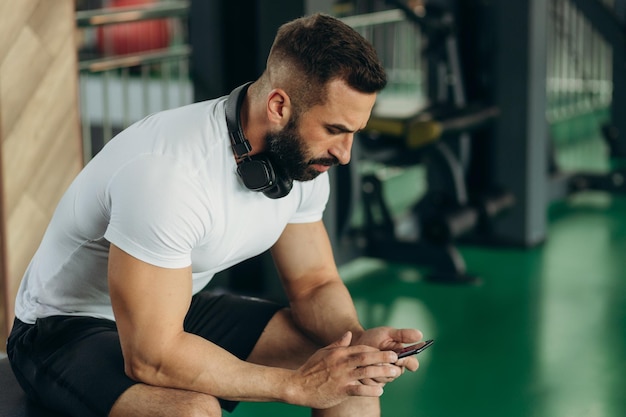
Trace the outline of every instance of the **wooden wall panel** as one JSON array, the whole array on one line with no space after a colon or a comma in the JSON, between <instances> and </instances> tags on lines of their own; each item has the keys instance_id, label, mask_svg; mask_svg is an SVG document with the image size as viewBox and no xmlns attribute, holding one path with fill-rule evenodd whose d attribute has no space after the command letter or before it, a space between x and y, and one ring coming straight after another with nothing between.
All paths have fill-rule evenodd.
<instances>
[{"instance_id":1,"label":"wooden wall panel","mask_svg":"<svg viewBox=\"0 0 626 417\"><path fill-rule=\"evenodd\" d=\"M79 124L74 12L74 0L0 0L0 260L0 341L5 339L13 318L14 298L23 274L40 241L58 200L82 166L82 149ZM1 350L5 343L0 343Z\"/></svg>"}]
</instances>

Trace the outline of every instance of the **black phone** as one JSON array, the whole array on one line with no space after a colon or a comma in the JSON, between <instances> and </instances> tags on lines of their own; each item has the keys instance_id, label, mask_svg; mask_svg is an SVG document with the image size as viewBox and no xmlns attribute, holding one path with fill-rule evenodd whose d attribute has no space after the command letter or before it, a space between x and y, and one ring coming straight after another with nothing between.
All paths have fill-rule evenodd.
<instances>
[{"instance_id":1,"label":"black phone","mask_svg":"<svg viewBox=\"0 0 626 417\"><path fill-rule=\"evenodd\" d=\"M433 344L434 340L428 340L412 345L408 346L397 352L398 356L398 359L400 359L408 356L417 354L423 351Z\"/></svg>"}]
</instances>

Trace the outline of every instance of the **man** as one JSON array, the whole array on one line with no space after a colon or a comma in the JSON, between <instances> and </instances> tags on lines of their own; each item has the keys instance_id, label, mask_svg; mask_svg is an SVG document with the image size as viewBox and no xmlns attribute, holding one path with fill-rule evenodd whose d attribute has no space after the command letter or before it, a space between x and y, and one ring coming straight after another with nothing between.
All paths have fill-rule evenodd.
<instances>
[{"instance_id":1,"label":"man","mask_svg":"<svg viewBox=\"0 0 626 417\"><path fill-rule=\"evenodd\" d=\"M278 401L311 407L315 416L379 416L379 399L384 385L399 376L405 368L414 371L419 366L415 358L398 359L395 351L422 338L419 330L386 328L362 329L348 292L338 274L321 217L330 190L326 171L334 164L348 164L354 134L367 124L377 94L387 81L372 46L345 24L326 15L314 15L287 23L279 29L264 72L256 82L237 89L229 96L151 115L118 135L86 166L62 198L42 242L25 275L16 302L16 319L7 349L16 376L30 397L71 416L220 416L221 408L232 410L238 401ZM290 309L256 299L201 292L214 274L270 248L290 304Z\"/></svg>"}]
</instances>

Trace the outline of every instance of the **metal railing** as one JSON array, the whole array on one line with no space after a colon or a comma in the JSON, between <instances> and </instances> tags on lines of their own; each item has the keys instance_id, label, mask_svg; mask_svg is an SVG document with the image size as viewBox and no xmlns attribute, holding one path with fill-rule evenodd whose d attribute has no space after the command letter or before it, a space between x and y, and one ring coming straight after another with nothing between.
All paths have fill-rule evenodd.
<instances>
[{"instance_id":1,"label":"metal railing","mask_svg":"<svg viewBox=\"0 0 626 417\"><path fill-rule=\"evenodd\" d=\"M418 27L407 20L405 15L401 10L394 9L352 16L341 18L344 22L352 27L373 44L388 75L388 85L379 95L374 112L381 116L387 115L400 116L413 114L426 105L426 93L425 89L426 67L422 52L424 38Z\"/></svg>"},{"instance_id":2,"label":"metal railing","mask_svg":"<svg viewBox=\"0 0 626 417\"><path fill-rule=\"evenodd\" d=\"M160 1L137 6L77 11L76 24L84 39L79 55L80 104L85 163L89 161L101 147L118 132L146 115L192 102L192 87L189 78L189 62L191 49L187 42L187 16L189 12L189 1Z\"/></svg>"},{"instance_id":3,"label":"metal railing","mask_svg":"<svg viewBox=\"0 0 626 417\"><path fill-rule=\"evenodd\" d=\"M612 86L612 49L579 10L574 7L569 0L550 0L549 5L550 11L548 45L547 92L549 101L548 118L550 122L578 116L593 111L605 108L611 104Z\"/></svg>"},{"instance_id":4,"label":"metal railing","mask_svg":"<svg viewBox=\"0 0 626 417\"><path fill-rule=\"evenodd\" d=\"M607 162L607 146L600 138L600 126L607 120L613 92L613 53L611 47L583 14L570 0L549 0L549 6L546 92L548 107L546 116L551 127L553 144L557 161L562 169L567 170L606 168ZM603 0L607 7L612 7L612 0Z\"/></svg>"}]
</instances>

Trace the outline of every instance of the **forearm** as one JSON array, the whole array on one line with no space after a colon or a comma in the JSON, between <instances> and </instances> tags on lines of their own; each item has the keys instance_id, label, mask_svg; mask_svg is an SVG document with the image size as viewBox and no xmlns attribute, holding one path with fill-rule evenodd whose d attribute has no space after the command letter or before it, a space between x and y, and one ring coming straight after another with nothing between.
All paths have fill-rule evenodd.
<instances>
[{"instance_id":1,"label":"forearm","mask_svg":"<svg viewBox=\"0 0 626 417\"><path fill-rule=\"evenodd\" d=\"M290 304L295 323L307 334L320 343L327 344L337 339L347 331L351 331L356 336L363 332L363 328L358 319L353 301L346 287L340 279L328 281L299 296L290 299Z\"/></svg>"},{"instance_id":2,"label":"forearm","mask_svg":"<svg viewBox=\"0 0 626 417\"><path fill-rule=\"evenodd\" d=\"M299 328L318 342L325 344L337 340L347 331L351 331L355 337L364 331L358 320L352 299L337 270L329 239L322 221L312 223L294 224L288 225L272 249L272 254L292 309L294 319Z\"/></svg>"},{"instance_id":3,"label":"forearm","mask_svg":"<svg viewBox=\"0 0 626 417\"><path fill-rule=\"evenodd\" d=\"M351 396L378 397L383 394L380 384L369 385L358 382L365 379L395 378L399 373L393 365L398 357L392 352L384 352L365 346L350 346L350 334L346 333L340 340L315 352L305 363L296 370L262 366L241 361L218 347L194 335L182 334L170 344L175 350L163 348L158 360L133 360L132 377L147 384L205 393L223 399L238 401L277 401L320 409L335 406Z\"/></svg>"},{"instance_id":4,"label":"forearm","mask_svg":"<svg viewBox=\"0 0 626 417\"><path fill-rule=\"evenodd\" d=\"M242 361L223 349L193 334L182 333L162 344L160 349L156 349L138 345L125 351L126 371L134 379L150 385L201 392L220 398L236 401L275 401L297 403L297 398L293 394L293 371L285 369L261 366Z\"/></svg>"}]
</instances>

